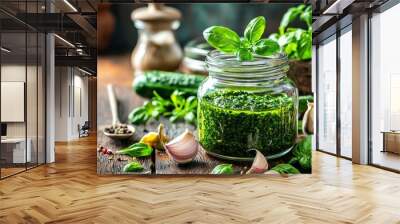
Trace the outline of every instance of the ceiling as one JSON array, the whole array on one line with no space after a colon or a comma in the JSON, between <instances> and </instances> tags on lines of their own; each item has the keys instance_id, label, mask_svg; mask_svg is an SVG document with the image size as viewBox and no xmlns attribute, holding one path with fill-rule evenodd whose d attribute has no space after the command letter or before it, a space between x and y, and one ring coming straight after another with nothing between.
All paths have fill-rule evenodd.
<instances>
[{"instance_id":1,"label":"ceiling","mask_svg":"<svg viewBox=\"0 0 400 224\"><path fill-rule=\"evenodd\" d=\"M0 23L2 34L2 45L12 51L6 54L9 61L14 61L23 60L26 55L30 58L35 57L36 53L44 44L37 47L36 34L41 33L48 32L57 34L55 42L56 65L61 65L78 66L91 71L96 71L96 66L97 53L96 49L97 43L97 4L96 0L47 0L47 5L45 0L0 0ZM6 53L2 51L3 56Z\"/></svg>"}]
</instances>

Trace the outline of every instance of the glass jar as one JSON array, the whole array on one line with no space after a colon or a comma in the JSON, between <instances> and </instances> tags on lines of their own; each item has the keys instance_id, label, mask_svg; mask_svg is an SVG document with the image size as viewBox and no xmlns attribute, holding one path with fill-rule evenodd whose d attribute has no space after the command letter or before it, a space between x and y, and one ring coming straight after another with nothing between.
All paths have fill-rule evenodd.
<instances>
[{"instance_id":1,"label":"glass jar","mask_svg":"<svg viewBox=\"0 0 400 224\"><path fill-rule=\"evenodd\" d=\"M253 61L239 62L234 55L223 54L217 51L212 51L207 55L206 62L209 75L199 88L198 95L199 102L198 107L198 124L199 142L209 155L225 159L239 161L253 161L254 153L250 149L257 149L269 159L279 158L289 152L295 144L297 135L298 91L294 83L286 75L289 67L287 58L284 54L279 54L269 57L255 56Z\"/></svg>"},{"instance_id":2,"label":"glass jar","mask_svg":"<svg viewBox=\"0 0 400 224\"><path fill-rule=\"evenodd\" d=\"M207 72L205 60L207 55L212 49L212 47L206 42L202 39L198 38L200 39L195 39L189 42L184 48L184 57L182 61L181 69L183 72L196 74L207 75L208 75L208 72Z\"/></svg>"}]
</instances>

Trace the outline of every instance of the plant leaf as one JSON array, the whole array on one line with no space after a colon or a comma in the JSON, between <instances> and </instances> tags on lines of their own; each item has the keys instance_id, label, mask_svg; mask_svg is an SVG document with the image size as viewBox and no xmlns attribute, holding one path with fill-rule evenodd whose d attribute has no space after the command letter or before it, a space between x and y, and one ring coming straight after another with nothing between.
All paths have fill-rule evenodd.
<instances>
[{"instance_id":1,"label":"plant leaf","mask_svg":"<svg viewBox=\"0 0 400 224\"><path fill-rule=\"evenodd\" d=\"M289 164L279 164L277 165L270 170L272 170L278 172L280 174L299 174L300 172L300 171L296 169L296 168Z\"/></svg>"},{"instance_id":2,"label":"plant leaf","mask_svg":"<svg viewBox=\"0 0 400 224\"><path fill-rule=\"evenodd\" d=\"M239 49L236 53L237 59L240 61L251 61L253 59L253 55L251 51L248 49Z\"/></svg>"},{"instance_id":3,"label":"plant leaf","mask_svg":"<svg viewBox=\"0 0 400 224\"><path fill-rule=\"evenodd\" d=\"M146 123L149 118L147 115L147 111L145 107L137 107L130 113L128 117L129 121L133 124L141 124Z\"/></svg>"},{"instance_id":4,"label":"plant leaf","mask_svg":"<svg viewBox=\"0 0 400 224\"><path fill-rule=\"evenodd\" d=\"M153 150L150 146L144 143L135 143L130 146L123 148L116 152L116 154L119 154L128 155L132 157L144 157L149 156L152 154Z\"/></svg>"},{"instance_id":5,"label":"plant leaf","mask_svg":"<svg viewBox=\"0 0 400 224\"><path fill-rule=\"evenodd\" d=\"M262 36L266 27L266 21L264 17L262 16L258 16L250 21L245 30L244 33L245 38L252 43L254 43L259 40Z\"/></svg>"},{"instance_id":6,"label":"plant leaf","mask_svg":"<svg viewBox=\"0 0 400 224\"><path fill-rule=\"evenodd\" d=\"M303 10L305 6L306 5L299 5L298 7L294 7L289 9L284 15L281 21L279 28L279 31L282 35L285 31L285 30L289 24L290 23L296 19L300 14Z\"/></svg>"},{"instance_id":7,"label":"plant leaf","mask_svg":"<svg viewBox=\"0 0 400 224\"><path fill-rule=\"evenodd\" d=\"M212 171L211 174L233 174L233 169L232 164L219 164L221 165L217 165Z\"/></svg>"},{"instance_id":8,"label":"plant leaf","mask_svg":"<svg viewBox=\"0 0 400 224\"><path fill-rule=\"evenodd\" d=\"M308 26L310 27L311 26L312 18L312 6L310 5L308 6L307 6L301 14L300 17L300 19L304 21L307 25Z\"/></svg>"},{"instance_id":9,"label":"plant leaf","mask_svg":"<svg viewBox=\"0 0 400 224\"><path fill-rule=\"evenodd\" d=\"M143 170L144 169L142 165L137 161L133 161L133 162L126 164L123 168L123 172L139 172Z\"/></svg>"},{"instance_id":10,"label":"plant leaf","mask_svg":"<svg viewBox=\"0 0 400 224\"><path fill-rule=\"evenodd\" d=\"M269 39L262 39L258 41L257 41L255 45L254 46L254 50L256 54L264 56L268 56L272 55L276 53L280 50L280 46L279 45L276 41Z\"/></svg>"},{"instance_id":11,"label":"plant leaf","mask_svg":"<svg viewBox=\"0 0 400 224\"><path fill-rule=\"evenodd\" d=\"M311 136L308 136L300 142L298 144L295 149L293 153L293 159L288 163L292 164L296 164L294 163L298 162L301 168L305 170L311 170L311 164L312 152L311 154L312 148L312 143Z\"/></svg>"},{"instance_id":12,"label":"plant leaf","mask_svg":"<svg viewBox=\"0 0 400 224\"><path fill-rule=\"evenodd\" d=\"M239 47L240 45L240 38L236 32L228 28L220 26L212 26L203 31L203 35L204 39L213 47L224 53L235 53Z\"/></svg>"}]
</instances>

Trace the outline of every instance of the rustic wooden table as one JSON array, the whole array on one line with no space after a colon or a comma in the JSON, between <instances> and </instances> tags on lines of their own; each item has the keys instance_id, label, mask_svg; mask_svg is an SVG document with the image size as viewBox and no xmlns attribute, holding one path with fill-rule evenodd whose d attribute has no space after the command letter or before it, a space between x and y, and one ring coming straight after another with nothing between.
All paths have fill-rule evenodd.
<instances>
[{"instance_id":1,"label":"rustic wooden table","mask_svg":"<svg viewBox=\"0 0 400 224\"><path fill-rule=\"evenodd\" d=\"M116 141L106 137L103 133L104 127L111 124L111 115L106 88L107 84L113 84L118 104L119 118L122 123L126 123L128 115L132 109L143 104L146 99L139 96L132 90L132 83L134 78L133 71L130 65L129 56L98 58L98 93L97 97L98 121L98 127L97 140L98 144L115 151L121 148L137 142L147 132L156 130L161 121L164 125L168 136L175 137L187 129L195 132L195 127L185 123L176 123L172 124L168 120L163 118L159 121L154 121L150 122L145 126L136 126L136 131L134 136L130 139L122 141ZM197 174L209 174L216 165L224 163L233 163L229 161L223 161L210 156L201 149L193 162L184 165L180 165L171 160L167 154L163 151L156 150L155 154L150 157L144 158L139 160L145 169L137 174L164 174L168 175L175 174L184 174L188 175ZM108 156L97 152L97 166L98 174L102 175L117 174L127 174L122 171L123 166L133 159L128 156L122 155ZM251 163L234 163L234 170L235 174L241 174L251 166ZM272 161L272 163L280 163L287 160L287 158L282 158L278 161Z\"/></svg>"}]
</instances>

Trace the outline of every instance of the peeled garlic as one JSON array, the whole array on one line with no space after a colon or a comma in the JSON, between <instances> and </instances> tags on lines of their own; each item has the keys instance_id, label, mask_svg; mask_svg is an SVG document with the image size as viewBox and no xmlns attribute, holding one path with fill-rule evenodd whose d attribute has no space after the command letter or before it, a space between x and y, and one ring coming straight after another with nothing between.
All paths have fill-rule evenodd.
<instances>
[{"instance_id":1,"label":"peeled garlic","mask_svg":"<svg viewBox=\"0 0 400 224\"><path fill-rule=\"evenodd\" d=\"M256 155L253 161L253 163L251 167L246 173L247 174L260 173L264 173L268 168L268 163L266 159L262 153L257 150L253 149L256 151Z\"/></svg>"},{"instance_id":2,"label":"peeled garlic","mask_svg":"<svg viewBox=\"0 0 400 224\"><path fill-rule=\"evenodd\" d=\"M190 131L186 130L186 131L166 144L164 145L166 150L166 151L173 160L180 164L191 162L196 155L197 155L198 149L198 144L194 136Z\"/></svg>"}]
</instances>

